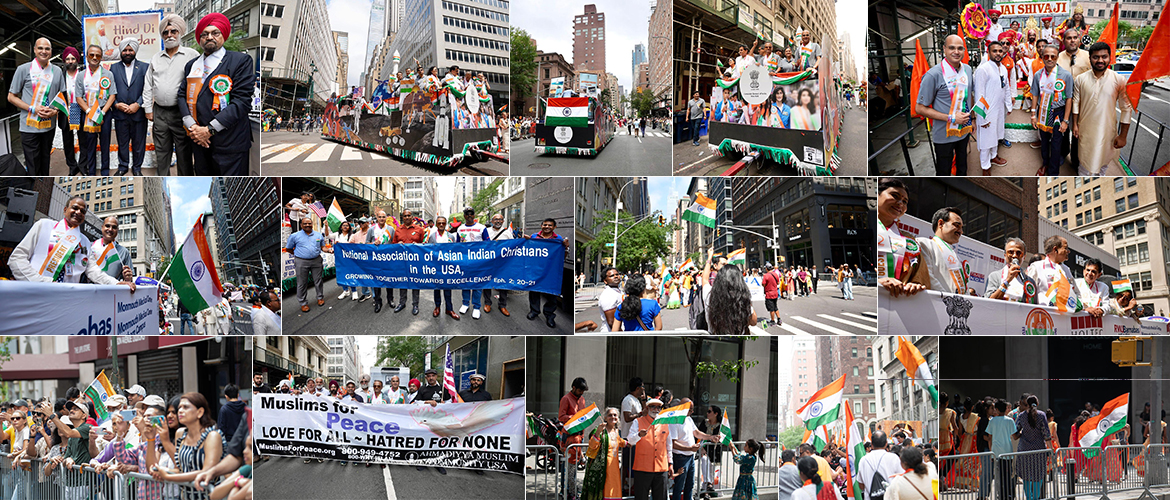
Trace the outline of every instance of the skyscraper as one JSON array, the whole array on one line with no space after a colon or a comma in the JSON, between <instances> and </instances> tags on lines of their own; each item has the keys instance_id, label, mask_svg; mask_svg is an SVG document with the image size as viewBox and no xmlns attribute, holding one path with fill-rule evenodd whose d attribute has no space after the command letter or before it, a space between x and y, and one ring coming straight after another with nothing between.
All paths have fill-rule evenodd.
<instances>
[{"instance_id":1,"label":"skyscraper","mask_svg":"<svg viewBox=\"0 0 1170 500\"><path fill-rule=\"evenodd\" d=\"M605 21L604 14L597 12L595 4L586 4L584 8L584 14L574 17L573 65L580 72L586 72L602 75L606 72L605 41Z\"/></svg>"},{"instance_id":2,"label":"skyscraper","mask_svg":"<svg viewBox=\"0 0 1170 500\"><path fill-rule=\"evenodd\" d=\"M638 66L640 63L647 62L647 56L645 46L640 43L635 45L632 54L631 73L632 71L631 81L636 82L638 78Z\"/></svg>"},{"instance_id":3,"label":"skyscraper","mask_svg":"<svg viewBox=\"0 0 1170 500\"><path fill-rule=\"evenodd\" d=\"M368 65L375 51L375 47L380 43L387 34L389 30L389 19L387 16L387 4L389 0L373 0L371 4L370 14L365 51L362 55L362 62ZM364 67L363 74L368 72L370 68ZM359 81L358 85L364 84Z\"/></svg>"}]
</instances>

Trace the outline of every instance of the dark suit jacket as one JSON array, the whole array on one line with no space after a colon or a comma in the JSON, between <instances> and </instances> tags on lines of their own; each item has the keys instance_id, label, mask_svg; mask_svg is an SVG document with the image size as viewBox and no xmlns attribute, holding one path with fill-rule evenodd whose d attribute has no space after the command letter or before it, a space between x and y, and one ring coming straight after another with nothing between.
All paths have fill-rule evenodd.
<instances>
[{"instance_id":1,"label":"dark suit jacket","mask_svg":"<svg viewBox=\"0 0 1170 500\"><path fill-rule=\"evenodd\" d=\"M252 138L251 126L248 114L250 112L256 78L252 58L246 53L226 51L218 67L209 74L202 87L196 101L196 120L199 126L208 126L213 119L218 121L225 128L211 137L211 149L216 152L233 153L243 152L250 149ZM217 75L225 75L232 79L232 87L229 94L228 103L217 111L212 111L213 95L207 82ZM188 62L184 69L184 79L179 88L178 95L178 103L181 116L191 116L187 101L187 93L185 75L189 74L193 64L199 63L200 59L196 58Z\"/></svg>"},{"instance_id":2,"label":"dark suit jacket","mask_svg":"<svg viewBox=\"0 0 1170 500\"><path fill-rule=\"evenodd\" d=\"M126 82L125 67L120 61L111 64L108 71L112 74L116 92L115 105L110 108L111 116L115 119L129 119L133 121L145 121L145 110L141 107L143 103L143 92L146 74L149 67L149 63L135 60L132 81ZM123 103L127 104L138 103L140 107L137 113L127 114L115 108L117 103Z\"/></svg>"}]
</instances>

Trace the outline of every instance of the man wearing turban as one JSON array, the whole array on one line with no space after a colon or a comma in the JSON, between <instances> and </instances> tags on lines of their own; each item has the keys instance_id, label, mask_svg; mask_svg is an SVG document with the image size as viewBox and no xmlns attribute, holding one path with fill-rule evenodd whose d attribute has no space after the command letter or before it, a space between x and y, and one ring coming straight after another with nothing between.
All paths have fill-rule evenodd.
<instances>
[{"instance_id":1,"label":"man wearing turban","mask_svg":"<svg viewBox=\"0 0 1170 500\"><path fill-rule=\"evenodd\" d=\"M179 108L178 92L184 83L186 64L199 57L199 53L191 48L182 46L180 40L187 32L187 24L183 18L170 13L161 20L158 30L164 41L164 51L158 52L152 57L147 73L143 99L146 118L153 123L153 135L155 162L159 175L170 175L171 158L174 152L178 175L190 176L194 174L191 140L187 136Z\"/></svg>"},{"instance_id":2,"label":"man wearing turban","mask_svg":"<svg viewBox=\"0 0 1170 500\"><path fill-rule=\"evenodd\" d=\"M74 148L75 142L75 132L80 126L81 111L76 102L76 78L83 63L77 48L68 45L62 52L62 60L65 66L64 83L64 88L68 113L58 113L57 118L58 127L61 131L63 149L70 176L82 175Z\"/></svg>"},{"instance_id":3,"label":"man wearing turban","mask_svg":"<svg viewBox=\"0 0 1170 500\"><path fill-rule=\"evenodd\" d=\"M139 42L135 37L126 37L121 40L118 46L121 60L121 64L110 65L110 70L116 91L112 115L118 146L118 168L114 176L123 176L130 170L134 176L142 176L141 168L145 157L145 144L147 124L143 106L143 92L149 64L136 59Z\"/></svg>"},{"instance_id":4,"label":"man wearing turban","mask_svg":"<svg viewBox=\"0 0 1170 500\"><path fill-rule=\"evenodd\" d=\"M251 124L248 117L256 79L253 60L247 53L228 51L223 47L231 32L230 22L222 13L211 13L200 20L194 33L203 52L201 56L187 63L184 70L185 82L179 87L178 98L181 116L188 135L194 143L194 169L197 176L243 176L249 173L249 152L252 140Z\"/></svg>"}]
</instances>

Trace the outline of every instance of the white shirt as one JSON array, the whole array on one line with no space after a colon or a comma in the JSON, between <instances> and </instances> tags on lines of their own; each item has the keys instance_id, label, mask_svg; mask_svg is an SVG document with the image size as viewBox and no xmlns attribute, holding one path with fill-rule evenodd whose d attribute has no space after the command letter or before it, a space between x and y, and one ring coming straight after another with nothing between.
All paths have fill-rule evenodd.
<instances>
[{"instance_id":1,"label":"white shirt","mask_svg":"<svg viewBox=\"0 0 1170 500\"><path fill-rule=\"evenodd\" d=\"M486 230L488 239L495 241L513 239L514 237L513 231L506 227L502 227L498 230L490 226L486 228Z\"/></svg>"},{"instance_id":2,"label":"white shirt","mask_svg":"<svg viewBox=\"0 0 1170 500\"><path fill-rule=\"evenodd\" d=\"M642 410L642 405L640 399L628 393L623 400L621 406L621 410L623 414L619 415L619 426L623 436L627 435L630 428L633 422L625 422L624 413L627 412L634 414L639 414Z\"/></svg>"},{"instance_id":3,"label":"white shirt","mask_svg":"<svg viewBox=\"0 0 1170 500\"><path fill-rule=\"evenodd\" d=\"M299 197L297 198L293 198L289 203L292 207L289 214L289 218L293 225L299 227L299 221L304 214L300 210L307 207Z\"/></svg>"},{"instance_id":4,"label":"white shirt","mask_svg":"<svg viewBox=\"0 0 1170 500\"><path fill-rule=\"evenodd\" d=\"M857 470L854 477L854 481L861 483L866 500L869 500L869 489L875 475L879 475L889 481L891 477L903 471L899 457L882 449L876 449L863 457L858 463Z\"/></svg>"},{"instance_id":5,"label":"white shirt","mask_svg":"<svg viewBox=\"0 0 1170 500\"><path fill-rule=\"evenodd\" d=\"M601 326L598 332L610 332L610 325L605 315L605 311L611 310L615 310L622 301L622 294L618 288L614 287L606 286L598 297L598 305L601 318Z\"/></svg>"},{"instance_id":6,"label":"white shirt","mask_svg":"<svg viewBox=\"0 0 1170 500\"><path fill-rule=\"evenodd\" d=\"M1043 259L1033 263L1028 267L1026 273L1036 281L1037 285L1037 291L1041 299L1041 303L1044 304L1044 296L1051 285L1057 282L1062 274L1071 285L1075 282L1071 270L1063 263L1058 265L1054 263L1047 256ZM1070 296L1079 298L1077 286L1070 286Z\"/></svg>"},{"instance_id":7,"label":"white shirt","mask_svg":"<svg viewBox=\"0 0 1170 500\"><path fill-rule=\"evenodd\" d=\"M206 82L207 78L217 69L226 53L226 49L222 47L210 55L204 55L203 60L204 70L202 79Z\"/></svg>"},{"instance_id":8,"label":"white shirt","mask_svg":"<svg viewBox=\"0 0 1170 500\"><path fill-rule=\"evenodd\" d=\"M13 250L9 259L9 265L15 279L23 281L52 282L50 278L41 275L38 269L34 269L31 259L35 251L44 224L55 225L58 221L48 218L44 218L36 222L21 241ZM84 273L93 284L116 285L118 280L105 274L96 265L95 258L88 258L84 261L85 268ZM88 252L91 244L83 235L78 252Z\"/></svg>"},{"instance_id":9,"label":"white shirt","mask_svg":"<svg viewBox=\"0 0 1170 500\"><path fill-rule=\"evenodd\" d=\"M255 335L281 335L281 317L269 309L268 307L262 306L253 313L253 324Z\"/></svg>"},{"instance_id":10,"label":"white shirt","mask_svg":"<svg viewBox=\"0 0 1170 500\"><path fill-rule=\"evenodd\" d=\"M149 62L143 89L143 107L148 113L152 113L155 104L169 107L177 105L177 91L180 85L184 84L185 77L184 70L187 63L191 60L199 57L199 53L188 47L180 46L172 57L164 50L154 55Z\"/></svg>"},{"instance_id":11,"label":"white shirt","mask_svg":"<svg viewBox=\"0 0 1170 500\"><path fill-rule=\"evenodd\" d=\"M1088 285L1085 279L1078 277L1075 281L1078 294L1082 301L1085 307L1092 307L1105 308L1108 304L1110 292L1109 286L1100 281L1095 281L1092 286Z\"/></svg>"},{"instance_id":12,"label":"white shirt","mask_svg":"<svg viewBox=\"0 0 1170 500\"><path fill-rule=\"evenodd\" d=\"M670 434L670 438L672 441L676 440L688 447L696 445L694 433L697 429L692 418L688 417L683 424L669 424ZM695 451L677 450L673 452L677 454L691 456L695 455Z\"/></svg>"},{"instance_id":13,"label":"white shirt","mask_svg":"<svg viewBox=\"0 0 1170 500\"><path fill-rule=\"evenodd\" d=\"M483 241L483 233L485 228L482 224L477 223L473 224L461 224L457 230L458 240L461 242L476 242Z\"/></svg>"},{"instance_id":14,"label":"white shirt","mask_svg":"<svg viewBox=\"0 0 1170 500\"><path fill-rule=\"evenodd\" d=\"M126 80L128 88L132 80L134 69L134 64L132 60L131 64L127 65L123 62L123 68Z\"/></svg>"}]
</instances>

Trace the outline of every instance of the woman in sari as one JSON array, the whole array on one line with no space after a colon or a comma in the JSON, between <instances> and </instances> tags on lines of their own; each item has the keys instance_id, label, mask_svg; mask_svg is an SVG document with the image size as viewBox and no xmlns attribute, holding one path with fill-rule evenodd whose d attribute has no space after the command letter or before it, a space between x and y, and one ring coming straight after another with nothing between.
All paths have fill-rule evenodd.
<instances>
[{"instance_id":1,"label":"woman in sari","mask_svg":"<svg viewBox=\"0 0 1170 500\"><path fill-rule=\"evenodd\" d=\"M619 463L619 450L626 445L626 441L621 438L618 426L618 408L609 407L605 410L604 425L596 428L591 433L586 454L588 461L586 466L581 495L582 500L620 500L622 496L622 484Z\"/></svg>"},{"instance_id":2,"label":"woman in sari","mask_svg":"<svg viewBox=\"0 0 1170 500\"><path fill-rule=\"evenodd\" d=\"M1106 480L1110 482L1120 482L1128 461L1126 458L1127 454L1125 449L1108 449L1105 451L1106 469ZM1111 446L1128 445L1129 428L1128 423L1122 430L1111 435L1106 442Z\"/></svg>"},{"instance_id":3,"label":"woman in sari","mask_svg":"<svg viewBox=\"0 0 1170 500\"><path fill-rule=\"evenodd\" d=\"M964 402L964 413L960 416L959 425L960 438L957 454L977 454L976 438L978 429L979 416L974 410L974 402L968 397ZM960 459L955 484L957 488L975 491L979 489L981 473L981 462L978 457Z\"/></svg>"},{"instance_id":4,"label":"woman in sari","mask_svg":"<svg viewBox=\"0 0 1170 500\"><path fill-rule=\"evenodd\" d=\"M1038 398L1034 395L1027 397L1026 406L1027 410L1016 414L1015 420L1018 431L1013 437L1019 438L1017 452L1025 452L1046 449L1051 438L1049 434L1046 415L1038 409ZM1047 461L1047 453L1040 453L1022 455L1015 460L1015 472L1024 481L1024 492L1027 500L1036 500L1041 497L1046 475L1045 468Z\"/></svg>"},{"instance_id":5,"label":"woman in sari","mask_svg":"<svg viewBox=\"0 0 1170 500\"><path fill-rule=\"evenodd\" d=\"M1069 448L1077 448L1081 447L1080 436L1080 427L1087 419L1087 412L1082 412L1074 421L1070 431ZM1073 450L1073 455L1076 469L1079 473L1088 477L1087 471L1088 467L1088 459L1083 455L1083 450Z\"/></svg>"}]
</instances>

